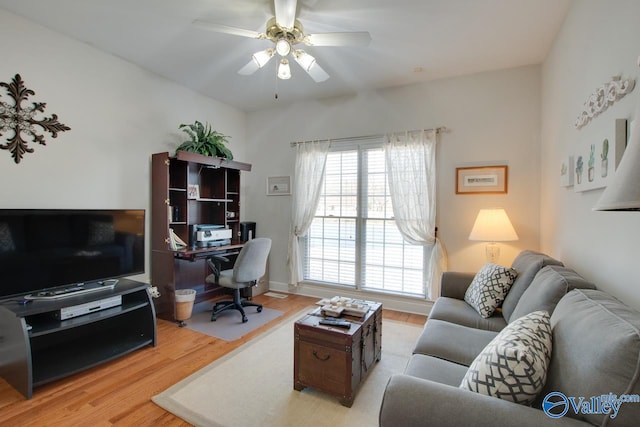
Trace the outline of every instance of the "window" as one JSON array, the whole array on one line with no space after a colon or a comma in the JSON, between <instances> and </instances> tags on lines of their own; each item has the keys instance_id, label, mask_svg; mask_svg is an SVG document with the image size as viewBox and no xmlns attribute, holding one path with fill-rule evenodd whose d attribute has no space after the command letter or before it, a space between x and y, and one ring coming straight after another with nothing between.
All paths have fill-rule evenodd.
<instances>
[{"instance_id":1,"label":"window","mask_svg":"<svg viewBox=\"0 0 640 427\"><path fill-rule=\"evenodd\" d=\"M425 247L405 243L395 224L389 191L384 150L381 141L371 144L363 144L357 147L347 148L341 145L341 151L332 151L328 153L324 186L314 220L304 243L304 280L351 286L358 289L391 292L424 297L426 292L425 263Z\"/></svg>"}]
</instances>

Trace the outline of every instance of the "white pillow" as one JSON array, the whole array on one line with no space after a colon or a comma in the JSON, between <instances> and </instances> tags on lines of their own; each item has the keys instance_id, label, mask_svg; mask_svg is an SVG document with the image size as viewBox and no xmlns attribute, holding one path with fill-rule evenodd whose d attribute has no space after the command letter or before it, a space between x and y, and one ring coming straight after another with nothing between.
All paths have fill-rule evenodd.
<instances>
[{"instance_id":1,"label":"white pillow","mask_svg":"<svg viewBox=\"0 0 640 427\"><path fill-rule=\"evenodd\" d=\"M552 337L549 314L545 311L536 311L520 318L506 326L484 349L476 358L470 366L459 388L522 404L529 404L534 401L546 382L547 374L552 348Z\"/></svg>"},{"instance_id":2,"label":"white pillow","mask_svg":"<svg viewBox=\"0 0 640 427\"><path fill-rule=\"evenodd\" d=\"M490 263L484 265L474 278L471 284L465 293L464 300L470 305L484 318L490 317L498 306L502 303L515 279L518 273L513 269Z\"/></svg>"}]
</instances>

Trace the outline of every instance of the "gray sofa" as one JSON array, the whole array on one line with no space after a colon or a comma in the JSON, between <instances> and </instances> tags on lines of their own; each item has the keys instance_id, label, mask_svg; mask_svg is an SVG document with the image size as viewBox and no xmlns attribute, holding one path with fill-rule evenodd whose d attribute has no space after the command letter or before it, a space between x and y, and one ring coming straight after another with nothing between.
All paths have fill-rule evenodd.
<instances>
[{"instance_id":1,"label":"gray sofa","mask_svg":"<svg viewBox=\"0 0 640 427\"><path fill-rule=\"evenodd\" d=\"M640 394L640 313L627 307L551 257L534 251L522 251L511 266L519 273L499 310L486 320L464 301L464 295L475 274L448 272L442 276L442 296L435 303L404 373L392 376L385 390L379 416L380 426L441 426L445 425L538 426L544 425L563 426L581 425L640 426L640 403L622 403L613 419L610 414L592 412L588 407L580 407L577 414L572 403L583 397L587 403L591 397ZM458 388L469 366L491 340L507 325L520 317L538 310L545 310L551 314L553 348L545 386L535 403L527 406ZM564 406L567 410L564 415L553 418L542 410L543 400L550 392L561 392L566 398L555 396L550 402L560 402L549 414L558 416Z\"/></svg>"}]
</instances>

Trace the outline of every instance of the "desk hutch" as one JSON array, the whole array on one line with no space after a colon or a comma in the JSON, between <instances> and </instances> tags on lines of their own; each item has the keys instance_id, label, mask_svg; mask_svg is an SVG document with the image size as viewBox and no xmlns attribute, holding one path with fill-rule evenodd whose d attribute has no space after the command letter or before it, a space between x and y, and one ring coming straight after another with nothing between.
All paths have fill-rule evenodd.
<instances>
[{"instance_id":1,"label":"desk hutch","mask_svg":"<svg viewBox=\"0 0 640 427\"><path fill-rule=\"evenodd\" d=\"M241 171L251 171L250 164L182 151L178 151L174 157L167 152L152 154L152 174L151 237L152 241L151 268L151 282L160 291L161 297L154 299L157 316L167 320L175 320L175 289L196 289L196 303L224 294L224 288L206 283L204 279L210 273L205 259L217 253L232 258L243 248L240 239L240 185ZM232 230L232 244L218 247L192 248L190 240L190 227L196 224L210 224L221 225ZM170 246L169 231L170 227L189 246L173 251ZM193 185L198 185L198 196L194 197L188 190ZM222 268L232 268L231 264ZM264 276L261 280L269 282Z\"/></svg>"}]
</instances>

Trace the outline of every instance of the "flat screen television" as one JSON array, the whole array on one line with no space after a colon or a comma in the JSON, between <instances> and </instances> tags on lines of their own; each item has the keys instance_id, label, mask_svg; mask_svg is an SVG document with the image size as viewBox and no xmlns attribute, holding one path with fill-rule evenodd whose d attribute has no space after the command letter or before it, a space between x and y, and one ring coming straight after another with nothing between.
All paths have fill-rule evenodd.
<instances>
[{"instance_id":1,"label":"flat screen television","mask_svg":"<svg viewBox=\"0 0 640 427\"><path fill-rule=\"evenodd\" d=\"M105 209L82 210L78 209L0 209L0 299L52 289L103 282L112 279L144 273L145 243L145 210Z\"/></svg>"}]
</instances>

